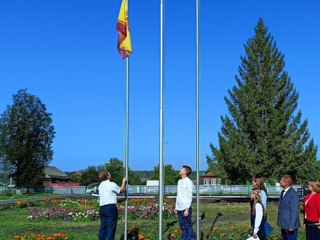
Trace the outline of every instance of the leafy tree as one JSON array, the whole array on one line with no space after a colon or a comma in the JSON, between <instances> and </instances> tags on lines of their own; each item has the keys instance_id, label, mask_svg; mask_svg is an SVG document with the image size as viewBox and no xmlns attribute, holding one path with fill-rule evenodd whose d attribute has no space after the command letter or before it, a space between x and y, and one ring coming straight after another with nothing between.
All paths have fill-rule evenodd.
<instances>
[{"instance_id":1,"label":"leafy tree","mask_svg":"<svg viewBox=\"0 0 320 240\"><path fill-rule=\"evenodd\" d=\"M0 157L0 184L1 182L7 184L9 183L10 174L9 171L9 167L7 163L6 163L3 158L2 160Z\"/></svg>"},{"instance_id":2,"label":"leafy tree","mask_svg":"<svg viewBox=\"0 0 320 240\"><path fill-rule=\"evenodd\" d=\"M234 77L238 85L228 91L230 97L225 99L230 115L221 116L222 128L218 135L219 143L219 148L209 144L214 156L207 158L208 164L217 163L214 168L233 183L243 183L254 175L260 175L266 178L278 178L285 173L291 173L300 183L310 179L319 179L319 165L316 159L317 147L314 143L313 139L309 140L310 136L307 127L307 120L302 121L302 113L297 108L298 93L294 88L290 78L285 70L284 56L278 50L272 36L268 32L263 22L260 18L255 28L255 35L245 45L246 56L241 57L241 65L238 70L239 76Z\"/></svg>"},{"instance_id":3,"label":"leafy tree","mask_svg":"<svg viewBox=\"0 0 320 240\"><path fill-rule=\"evenodd\" d=\"M112 181L113 181L119 185L121 184L122 180L125 175L125 167L122 161L116 158L111 158L107 164L106 165L107 170L109 171L112 176ZM134 185L138 185L141 184L141 179L139 174L134 172L128 168L128 184Z\"/></svg>"},{"instance_id":4,"label":"leafy tree","mask_svg":"<svg viewBox=\"0 0 320 240\"><path fill-rule=\"evenodd\" d=\"M38 188L43 185L44 171L45 168L49 163L52 160L53 152L51 148L55 134L54 128L52 122L51 114L47 112L46 108L39 98L30 94L25 90L19 90L13 97L13 104L7 107L6 111L2 115L0 121L0 156L8 167L9 165L9 170L15 182L17 187Z\"/></svg>"},{"instance_id":5,"label":"leafy tree","mask_svg":"<svg viewBox=\"0 0 320 240\"><path fill-rule=\"evenodd\" d=\"M130 170L130 169L129 167L128 174L128 183L131 185L140 185L142 184L142 180L140 174L134 171Z\"/></svg>"},{"instance_id":6,"label":"leafy tree","mask_svg":"<svg viewBox=\"0 0 320 240\"><path fill-rule=\"evenodd\" d=\"M71 172L66 172L66 173L72 182L80 183L81 182L81 178L82 174L81 173Z\"/></svg>"},{"instance_id":7,"label":"leafy tree","mask_svg":"<svg viewBox=\"0 0 320 240\"><path fill-rule=\"evenodd\" d=\"M180 171L174 170L172 165L168 164L169 165L165 165L164 172L165 180L165 184L168 185L176 185L179 179L180 179L179 172ZM152 172L150 176L150 180L159 180L159 165L157 166L155 166L153 171Z\"/></svg>"},{"instance_id":8,"label":"leafy tree","mask_svg":"<svg viewBox=\"0 0 320 240\"><path fill-rule=\"evenodd\" d=\"M99 175L100 168L98 167L92 166L88 166L88 168L82 172L80 179L81 186L82 185L86 185L84 186L94 183L99 182L98 173Z\"/></svg>"}]
</instances>

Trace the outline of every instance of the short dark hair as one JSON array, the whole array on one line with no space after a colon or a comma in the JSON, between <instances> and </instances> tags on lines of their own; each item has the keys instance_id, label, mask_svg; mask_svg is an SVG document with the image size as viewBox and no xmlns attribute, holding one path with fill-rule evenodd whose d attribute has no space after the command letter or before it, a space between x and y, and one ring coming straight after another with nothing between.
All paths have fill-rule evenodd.
<instances>
[{"instance_id":1,"label":"short dark hair","mask_svg":"<svg viewBox=\"0 0 320 240\"><path fill-rule=\"evenodd\" d=\"M110 173L106 170L102 170L99 172L99 176L98 176L101 181L108 180L110 177Z\"/></svg>"},{"instance_id":2,"label":"short dark hair","mask_svg":"<svg viewBox=\"0 0 320 240\"><path fill-rule=\"evenodd\" d=\"M283 175L282 177L286 182L290 187L294 182L294 180L292 176L293 175L287 174Z\"/></svg>"},{"instance_id":3,"label":"short dark hair","mask_svg":"<svg viewBox=\"0 0 320 240\"><path fill-rule=\"evenodd\" d=\"M188 177L192 172L192 171L191 167L190 167L186 165L181 166L186 169L187 175Z\"/></svg>"}]
</instances>

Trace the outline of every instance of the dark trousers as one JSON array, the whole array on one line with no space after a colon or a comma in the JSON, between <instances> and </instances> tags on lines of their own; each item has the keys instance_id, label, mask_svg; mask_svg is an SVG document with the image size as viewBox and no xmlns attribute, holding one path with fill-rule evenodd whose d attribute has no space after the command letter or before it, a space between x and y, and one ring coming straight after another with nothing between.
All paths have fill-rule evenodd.
<instances>
[{"instance_id":1,"label":"dark trousers","mask_svg":"<svg viewBox=\"0 0 320 240\"><path fill-rule=\"evenodd\" d=\"M181 231L182 231L182 240L194 240L194 234L191 221L192 217L192 209L190 206L189 211L189 215L186 217L184 217L184 210L182 211L178 211L178 219Z\"/></svg>"},{"instance_id":2,"label":"dark trousers","mask_svg":"<svg viewBox=\"0 0 320 240\"><path fill-rule=\"evenodd\" d=\"M115 204L109 204L100 207L100 219L101 223L99 233L99 240L114 240L116 231L118 216L118 210Z\"/></svg>"},{"instance_id":3,"label":"dark trousers","mask_svg":"<svg viewBox=\"0 0 320 240\"><path fill-rule=\"evenodd\" d=\"M318 222L312 222L305 219L306 231L306 240L319 240L320 238L320 229L315 225L313 224Z\"/></svg>"},{"instance_id":4,"label":"dark trousers","mask_svg":"<svg viewBox=\"0 0 320 240\"><path fill-rule=\"evenodd\" d=\"M281 229L282 240L297 240L298 230L299 229L295 229L294 231L288 231L288 229Z\"/></svg>"}]
</instances>

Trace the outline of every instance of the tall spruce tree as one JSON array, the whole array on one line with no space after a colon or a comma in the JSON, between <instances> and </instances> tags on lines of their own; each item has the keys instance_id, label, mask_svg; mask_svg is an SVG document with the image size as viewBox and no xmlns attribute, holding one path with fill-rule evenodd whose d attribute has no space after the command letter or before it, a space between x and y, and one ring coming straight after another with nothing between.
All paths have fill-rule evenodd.
<instances>
[{"instance_id":1,"label":"tall spruce tree","mask_svg":"<svg viewBox=\"0 0 320 240\"><path fill-rule=\"evenodd\" d=\"M30 94L25 90L19 90L18 93L13 95L13 103L11 106L7 106L7 110L1 115L0 124L0 157L4 162L8 168L14 180L17 187L23 187L36 189L42 187L43 183L45 167L49 164L53 156L53 152L51 148L55 134L54 127L52 123L51 113L48 113L45 106L38 97Z\"/></svg>"},{"instance_id":2,"label":"tall spruce tree","mask_svg":"<svg viewBox=\"0 0 320 240\"><path fill-rule=\"evenodd\" d=\"M241 57L241 64L238 70L239 76L234 77L238 85L228 91L230 97L225 99L230 115L221 116L222 128L218 134L219 148L210 143L213 156L207 158L208 164L221 173L227 181L234 183L242 183L251 179L253 175L259 175L269 179L278 179L283 173L290 173L300 182L319 178L319 164L316 160L317 148L314 143L313 139L309 140L310 136L307 127L307 120L301 121L302 115L297 109L298 93L294 88L290 78L285 70L284 55L279 52L274 41L262 19L259 19L255 29L255 36L248 40L245 46L246 56Z\"/></svg>"}]
</instances>

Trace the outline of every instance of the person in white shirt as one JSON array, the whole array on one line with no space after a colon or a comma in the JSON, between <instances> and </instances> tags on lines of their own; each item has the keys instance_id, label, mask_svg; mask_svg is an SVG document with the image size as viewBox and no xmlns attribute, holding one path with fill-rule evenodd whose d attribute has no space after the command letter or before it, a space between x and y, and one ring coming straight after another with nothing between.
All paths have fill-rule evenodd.
<instances>
[{"instance_id":1,"label":"person in white shirt","mask_svg":"<svg viewBox=\"0 0 320 240\"><path fill-rule=\"evenodd\" d=\"M116 205L117 201L117 194L124 192L126 183L126 178L123 178L122 183L120 188L116 183L110 181L112 175L106 170L102 170L99 174L99 179L102 181L98 187L99 191L99 195L100 217L100 221L101 223L99 233L99 240L114 240L116 231L118 216L118 210Z\"/></svg>"},{"instance_id":2,"label":"person in white shirt","mask_svg":"<svg viewBox=\"0 0 320 240\"><path fill-rule=\"evenodd\" d=\"M194 238L194 234L191 221L192 217L192 208L193 184L191 180L190 180L188 176L192 173L192 169L189 166L183 165L179 173L181 177L181 178L178 182L177 190L177 194L175 208L175 212L178 216L179 225L182 232L182 239L185 240L193 240Z\"/></svg>"},{"instance_id":3,"label":"person in white shirt","mask_svg":"<svg viewBox=\"0 0 320 240\"><path fill-rule=\"evenodd\" d=\"M259 238L261 240L265 240L266 238L265 230L264 226L265 218L265 210L261 200L260 189L258 188L254 188L251 190L250 197L252 202L251 207L251 216L252 236L255 239Z\"/></svg>"}]
</instances>

